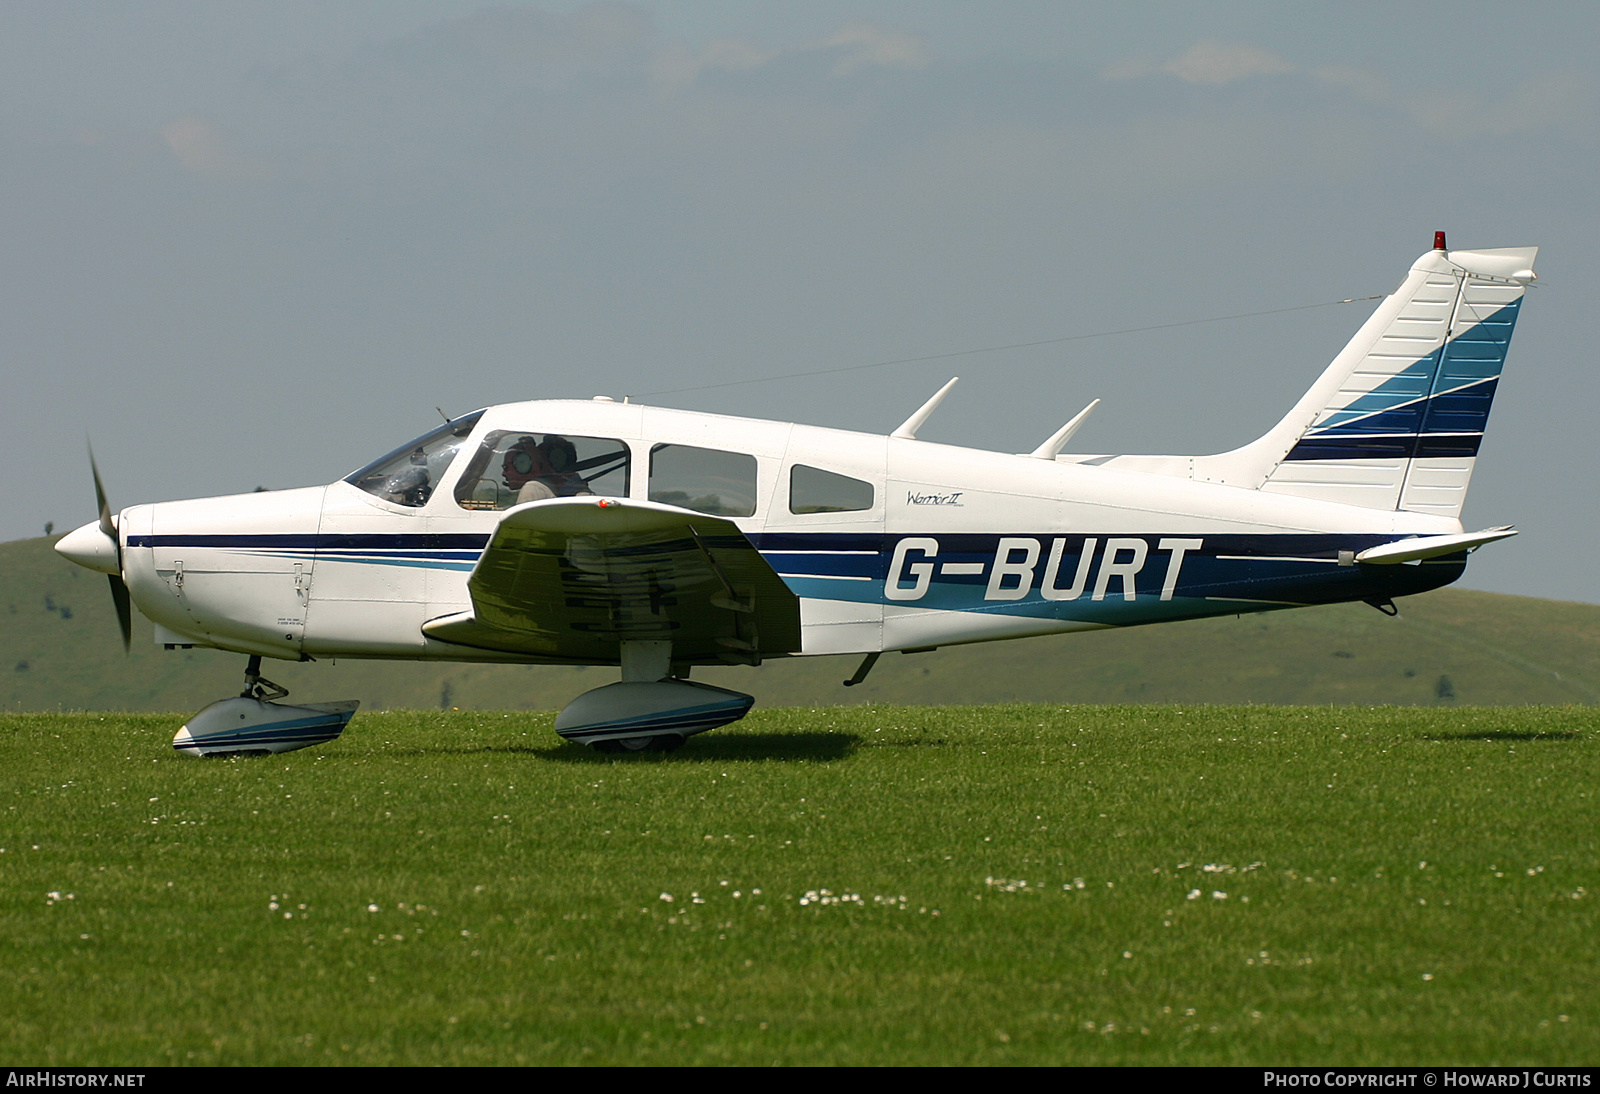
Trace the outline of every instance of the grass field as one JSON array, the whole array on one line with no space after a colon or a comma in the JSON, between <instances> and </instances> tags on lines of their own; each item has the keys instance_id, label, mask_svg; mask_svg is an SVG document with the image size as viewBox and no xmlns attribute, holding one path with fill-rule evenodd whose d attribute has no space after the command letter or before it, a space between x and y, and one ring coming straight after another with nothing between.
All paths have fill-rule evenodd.
<instances>
[{"instance_id":1,"label":"grass field","mask_svg":"<svg viewBox=\"0 0 1600 1094\"><path fill-rule=\"evenodd\" d=\"M554 738L548 714L361 713L341 742L270 760L191 760L167 747L179 719L145 715L4 715L0 852L4 1059L8 1064L1123 1063L1127 1064L1600 1063L1600 982L1594 954L1600 892L1600 756L1590 708L868 707L760 711L669 756L602 757Z\"/></svg>"}]
</instances>

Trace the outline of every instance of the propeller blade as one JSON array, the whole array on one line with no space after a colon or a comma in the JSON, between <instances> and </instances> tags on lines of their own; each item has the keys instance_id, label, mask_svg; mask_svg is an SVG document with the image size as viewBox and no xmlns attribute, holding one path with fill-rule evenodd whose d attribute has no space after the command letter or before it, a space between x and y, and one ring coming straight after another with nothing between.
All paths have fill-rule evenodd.
<instances>
[{"instance_id":1,"label":"propeller blade","mask_svg":"<svg viewBox=\"0 0 1600 1094\"><path fill-rule=\"evenodd\" d=\"M117 615L125 653L129 652L131 645L132 613L130 593L121 575L122 567L122 553L120 537L115 526L94 456L91 443L88 449L96 497L100 530L115 544L118 573L107 575Z\"/></svg>"},{"instance_id":2,"label":"propeller blade","mask_svg":"<svg viewBox=\"0 0 1600 1094\"><path fill-rule=\"evenodd\" d=\"M106 490L99 479L99 464L94 463L94 446L90 444L90 473L94 478L94 503L101 516L101 532L113 537L117 532L110 524L110 505L106 505Z\"/></svg>"},{"instance_id":3,"label":"propeller blade","mask_svg":"<svg viewBox=\"0 0 1600 1094\"><path fill-rule=\"evenodd\" d=\"M119 574L122 569L122 550L120 537L116 528L99 473L91 445L89 445L89 455L97 502L100 530L111 539L116 549L116 556Z\"/></svg>"},{"instance_id":4,"label":"propeller blade","mask_svg":"<svg viewBox=\"0 0 1600 1094\"><path fill-rule=\"evenodd\" d=\"M107 574L118 618L125 654L129 652L131 646L132 612L129 590L120 576Z\"/></svg>"}]
</instances>

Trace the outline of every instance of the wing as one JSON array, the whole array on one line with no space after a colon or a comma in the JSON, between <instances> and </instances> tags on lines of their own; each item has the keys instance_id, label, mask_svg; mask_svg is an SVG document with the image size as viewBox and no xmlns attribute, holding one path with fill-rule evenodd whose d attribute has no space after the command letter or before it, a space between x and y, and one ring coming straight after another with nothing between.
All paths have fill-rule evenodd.
<instances>
[{"instance_id":1,"label":"wing","mask_svg":"<svg viewBox=\"0 0 1600 1094\"><path fill-rule=\"evenodd\" d=\"M618 663L623 640L671 640L674 663L759 663L762 658L800 651L799 601L734 524L727 520L657 503L610 498L581 497L538 501L507 510L467 582L473 610L431 620L423 625L424 634L441 641L571 663Z\"/></svg>"}]
</instances>

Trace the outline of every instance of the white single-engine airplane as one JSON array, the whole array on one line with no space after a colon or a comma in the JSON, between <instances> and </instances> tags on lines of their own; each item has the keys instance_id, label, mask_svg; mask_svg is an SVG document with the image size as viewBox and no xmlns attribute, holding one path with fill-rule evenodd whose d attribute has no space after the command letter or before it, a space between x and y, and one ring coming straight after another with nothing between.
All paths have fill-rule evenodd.
<instances>
[{"instance_id":1,"label":"white single-engine airplane","mask_svg":"<svg viewBox=\"0 0 1600 1094\"><path fill-rule=\"evenodd\" d=\"M1449 251L1442 233L1288 414L1255 443L1213 456L1064 455L1061 451L1094 403L1027 455L1002 454L917 441L916 432L952 386L948 384L887 437L611 401L536 401L497 406L450 421L330 486L133 506L113 515L95 474L101 516L56 544L66 559L108 574L127 643L133 600L167 648L213 647L249 655L244 695L209 705L180 730L173 747L193 754L285 751L337 738L358 703L282 705L283 690L260 676L260 659L368 658L620 666L621 681L580 695L559 714L557 733L606 751L671 750L689 736L742 718L752 697L688 680L692 668L792 656L864 654L852 684L885 652L1337 602L1362 600L1393 614L1393 598L1445 586L1462 574L1469 550L1516 533L1505 527L1465 534L1459 516L1537 248Z\"/></svg>"}]
</instances>

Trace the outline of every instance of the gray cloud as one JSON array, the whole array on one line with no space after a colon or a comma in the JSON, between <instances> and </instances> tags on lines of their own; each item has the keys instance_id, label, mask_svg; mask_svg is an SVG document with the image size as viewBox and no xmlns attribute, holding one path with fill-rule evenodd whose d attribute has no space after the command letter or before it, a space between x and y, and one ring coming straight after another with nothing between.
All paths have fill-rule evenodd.
<instances>
[{"instance_id":1,"label":"gray cloud","mask_svg":"<svg viewBox=\"0 0 1600 1094\"><path fill-rule=\"evenodd\" d=\"M1279 75L1295 71L1294 67L1277 54L1251 45L1203 40L1161 67L1163 71L1188 83L1219 86L1254 76Z\"/></svg>"}]
</instances>

